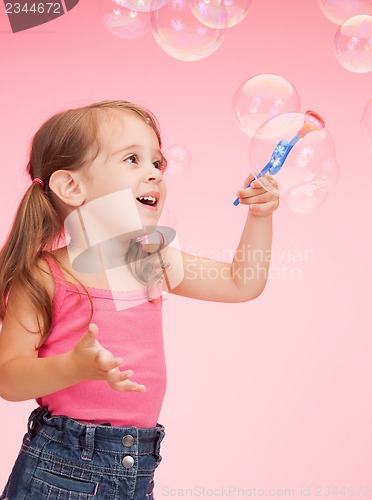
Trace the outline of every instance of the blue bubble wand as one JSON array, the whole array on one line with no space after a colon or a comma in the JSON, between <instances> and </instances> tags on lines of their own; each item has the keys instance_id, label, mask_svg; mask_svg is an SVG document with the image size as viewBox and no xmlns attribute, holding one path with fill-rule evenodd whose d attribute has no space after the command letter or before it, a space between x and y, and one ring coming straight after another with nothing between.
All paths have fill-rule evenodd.
<instances>
[{"instance_id":1,"label":"blue bubble wand","mask_svg":"<svg viewBox=\"0 0 372 500\"><path fill-rule=\"evenodd\" d=\"M305 115L304 123L301 129L298 131L296 136L289 142L285 139L280 140L276 146L267 164L245 188L249 188L253 181L267 174L275 175L279 172L290 152L299 139L303 137L312 131L319 131L323 129L325 125L324 121L316 112L309 110L304 113ZM233 203L236 206L240 203L237 197Z\"/></svg>"}]
</instances>

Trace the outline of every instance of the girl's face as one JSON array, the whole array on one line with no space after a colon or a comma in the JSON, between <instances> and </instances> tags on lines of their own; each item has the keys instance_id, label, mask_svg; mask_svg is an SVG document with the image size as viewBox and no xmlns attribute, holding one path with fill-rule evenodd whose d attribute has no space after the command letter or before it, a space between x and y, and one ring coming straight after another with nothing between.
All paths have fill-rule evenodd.
<instances>
[{"instance_id":1,"label":"girl's face","mask_svg":"<svg viewBox=\"0 0 372 500\"><path fill-rule=\"evenodd\" d=\"M86 187L85 203L98 198L126 188L131 188L135 199L137 208L143 224L149 226L157 224L164 205L166 194L166 189L163 177L165 166L164 160L159 148L159 144L155 131L141 117L132 112L115 112L101 124L101 150L98 156L88 168L85 181ZM151 198L143 201L144 197Z\"/></svg>"}]
</instances>

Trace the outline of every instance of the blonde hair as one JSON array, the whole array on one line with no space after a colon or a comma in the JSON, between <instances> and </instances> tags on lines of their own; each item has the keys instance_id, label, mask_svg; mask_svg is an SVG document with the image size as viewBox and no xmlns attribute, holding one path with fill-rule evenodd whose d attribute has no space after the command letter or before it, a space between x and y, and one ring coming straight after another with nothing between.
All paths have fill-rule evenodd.
<instances>
[{"instance_id":1,"label":"blonde hair","mask_svg":"<svg viewBox=\"0 0 372 500\"><path fill-rule=\"evenodd\" d=\"M17 210L14 221L6 241L0 253L0 322L4 320L9 293L13 285L19 285L37 312L39 331L44 342L52 323L52 304L47 291L35 269L41 269L37 264L43 252L51 252L59 247L64 240L64 218L56 196L49 188L48 181L51 175L58 170L74 171L88 166L98 155L100 151L99 134L101 119L114 110L136 113L153 129L158 139L160 149L162 145L159 125L154 115L143 107L127 101L115 100L106 100L75 109L69 109L58 113L49 118L34 135L30 150L27 171L32 180L39 177L44 183L43 189L37 182L33 182L24 195ZM143 283L147 285L147 298L151 302L151 289L162 281L163 271L168 266L160 259L162 269L155 265L149 265L148 253L144 252L142 245L132 239L127 257L133 274ZM91 320L93 311L91 298L86 288L77 280L83 288L90 302L91 314L87 326ZM164 246L164 239L156 252L160 258L160 251ZM58 263L68 274L72 275Z\"/></svg>"}]
</instances>

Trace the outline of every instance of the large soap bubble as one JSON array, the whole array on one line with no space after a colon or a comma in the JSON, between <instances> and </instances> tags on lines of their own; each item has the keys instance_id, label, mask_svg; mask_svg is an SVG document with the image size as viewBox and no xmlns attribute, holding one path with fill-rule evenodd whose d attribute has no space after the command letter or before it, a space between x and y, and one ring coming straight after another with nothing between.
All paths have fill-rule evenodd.
<instances>
[{"instance_id":1,"label":"large soap bubble","mask_svg":"<svg viewBox=\"0 0 372 500\"><path fill-rule=\"evenodd\" d=\"M201 22L207 26L221 29L234 26L244 19L248 12L248 10L251 4L251 0L191 0L190 3L192 11L196 18Z\"/></svg>"},{"instance_id":2,"label":"large soap bubble","mask_svg":"<svg viewBox=\"0 0 372 500\"><path fill-rule=\"evenodd\" d=\"M341 25L348 19L357 15L368 14L366 15L372 14L372 0L319 0L319 4L321 9L323 13L328 19L336 24Z\"/></svg>"},{"instance_id":3,"label":"large soap bubble","mask_svg":"<svg viewBox=\"0 0 372 500\"><path fill-rule=\"evenodd\" d=\"M208 27L195 18L192 12L191 7L189 2L184 0L171 0L161 7L162 0L153 0L151 7L151 21L153 34L156 41L162 49L165 52L172 57L184 61L196 61L207 57L219 48L224 38L224 30Z\"/></svg>"},{"instance_id":4,"label":"large soap bubble","mask_svg":"<svg viewBox=\"0 0 372 500\"><path fill-rule=\"evenodd\" d=\"M101 0L99 5L104 25L112 33L120 38L127 39L134 39L142 37L145 33L149 31L151 26L149 14L145 12L139 12L125 7L122 0Z\"/></svg>"},{"instance_id":5,"label":"large soap bubble","mask_svg":"<svg viewBox=\"0 0 372 500\"><path fill-rule=\"evenodd\" d=\"M372 16L366 15L359 15L349 19L343 24L339 28L336 33L334 41L335 54L341 65L348 70L353 72L362 73L372 71Z\"/></svg>"},{"instance_id":6,"label":"large soap bubble","mask_svg":"<svg viewBox=\"0 0 372 500\"><path fill-rule=\"evenodd\" d=\"M300 111L300 99L297 91L291 83L283 77L273 74L261 74L253 77L242 83L236 91L233 98L233 108L239 126L243 132L252 137L260 126L266 121L273 117L283 113Z\"/></svg>"},{"instance_id":7,"label":"large soap bubble","mask_svg":"<svg viewBox=\"0 0 372 500\"><path fill-rule=\"evenodd\" d=\"M368 152L372 155L372 97L367 104L364 110L361 120L361 128L363 136L364 143Z\"/></svg>"},{"instance_id":8,"label":"large soap bubble","mask_svg":"<svg viewBox=\"0 0 372 500\"><path fill-rule=\"evenodd\" d=\"M309 111L305 113L286 113L273 118L262 125L257 131L251 143L250 150L250 160L254 174L264 188L277 195L284 194L295 187L316 179L317 186L323 185L323 192L327 190L326 179L321 178L325 160L334 158L335 154L334 142L330 134L324 127L324 123L321 117L313 112Z\"/></svg>"}]
</instances>

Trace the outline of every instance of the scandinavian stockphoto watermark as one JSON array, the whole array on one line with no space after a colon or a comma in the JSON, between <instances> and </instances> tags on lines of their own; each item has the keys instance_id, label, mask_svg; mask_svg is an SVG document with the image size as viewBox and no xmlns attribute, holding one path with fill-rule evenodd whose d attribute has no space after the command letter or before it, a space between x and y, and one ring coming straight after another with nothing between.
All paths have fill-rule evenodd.
<instances>
[{"instance_id":1,"label":"scandinavian stockphoto watermark","mask_svg":"<svg viewBox=\"0 0 372 500\"><path fill-rule=\"evenodd\" d=\"M276 280L299 280L303 276L304 268L315 263L315 249L307 249L293 248L289 245L285 248L277 248L264 251L264 250L252 248L250 244L241 246L237 251L229 249L219 250L199 250L194 246L189 246L184 250L191 255L195 256L195 259L190 258L186 270L190 279L195 278L213 280L221 279L224 280L237 279L242 283L247 283L253 279ZM217 264L217 262L222 262L231 263L234 261L235 265L231 266L222 266ZM215 266L211 265L210 259L217 261ZM204 260L206 264L204 267L199 264Z\"/></svg>"},{"instance_id":2,"label":"scandinavian stockphoto watermark","mask_svg":"<svg viewBox=\"0 0 372 500\"><path fill-rule=\"evenodd\" d=\"M122 295L115 293L129 290L133 285L133 276L144 284L156 278L158 285L162 280L162 286L153 287L158 299L164 291L169 292L179 285L185 277L189 280L227 281L250 285L251 281L262 281L282 279L289 280L299 280L307 264L315 263L315 249L298 249L288 246L283 249L258 249L248 244L241 244L237 250L198 250L191 246L181 249L175 229L165 226L146 224L147 221L156 223L157 219L146 219L140 209L140 203L134 196L132 189L126 188L93 200L70 213L64 223L65 232L69 240L67 246L70 265L76 272L105 275L109 288L113 293L118 311L148 301L147 293L134 303L122 300Z\"/></svg>"}]
</instances>

